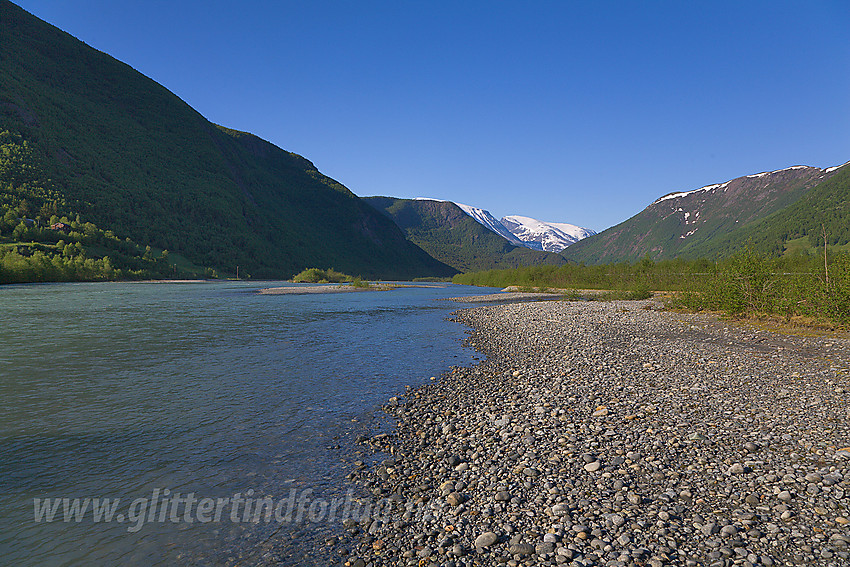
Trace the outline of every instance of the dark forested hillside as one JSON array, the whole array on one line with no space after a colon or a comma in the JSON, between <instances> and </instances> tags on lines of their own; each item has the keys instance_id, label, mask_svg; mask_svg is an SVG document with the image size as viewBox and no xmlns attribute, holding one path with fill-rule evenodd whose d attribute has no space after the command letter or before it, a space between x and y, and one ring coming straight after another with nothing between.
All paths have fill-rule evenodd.
<instances>
[{"instance_id":1,"label":"dark forested hillside","mask_svg":"<svg viewBox=\"0 0 850 567\"><path fill-rule=\"evenodd\" d=\"M50 192L52 205L30 212L11 208L12 197L0 216L31 217L41 225L52 215L78 216L120 239L179 253L191 262L232 273L239 265L241 273L259 277L288 277L309 266L323 266L369 277L407 278L417 276L448 275L455 272L406 240L403 233L386 217L364 203L341 184L321 174L309 161L249 134L215 126L165 88L109 56L91 48L6 1L0 0L0 128L15 145L28 148L22 168L40 172L36 185ZM20 193L22 181L7 171L0 179L0 190L9 196ZM8 242L13 235L0 234Z\"/></svg>"}]
</instances>

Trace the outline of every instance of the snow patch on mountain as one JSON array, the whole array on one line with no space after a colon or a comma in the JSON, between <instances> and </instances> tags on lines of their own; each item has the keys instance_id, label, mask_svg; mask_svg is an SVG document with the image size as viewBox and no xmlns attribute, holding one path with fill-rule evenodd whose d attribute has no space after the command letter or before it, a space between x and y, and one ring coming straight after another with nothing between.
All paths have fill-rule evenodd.
<instances>
[{"instance_id":1,"label":"snow patch on mountain","mask_svg":"<svg viewBox=\"0 0 850 567\"><path fill-rule=\"evenodd\" d=\"M653 205L667 200L678 198L702 192L725 188L731 181L724 183L705 186L691 191L671 193L661 197L652 203Z\"/></svg>"},{"instance_id":2,"label":"snow patch on mountain","mask_svg":"<svg viewBox=\"0 0 850 567\"><path fill-rule=\"evenodd\" d=\"M842 165L830 167L824 170L824 173L827 174L837 170L845 166L850 165L850 160L849 162L842 164Z\"/></svg>"},{"instance_id":3,"label":"snow patch on mountain","mask_svg":"<svg viewBox=\"0 0 850 567\"><path fill-rule=\"evenodd\" d=\"M768 172L764 172L757 174L747 175L746 178L759 178L764 176L791 170L802 169L809 169L811 166L803 166L799 165L797 166L793 166L786 168L778 170Z\"/></svg>"}]
</instances>

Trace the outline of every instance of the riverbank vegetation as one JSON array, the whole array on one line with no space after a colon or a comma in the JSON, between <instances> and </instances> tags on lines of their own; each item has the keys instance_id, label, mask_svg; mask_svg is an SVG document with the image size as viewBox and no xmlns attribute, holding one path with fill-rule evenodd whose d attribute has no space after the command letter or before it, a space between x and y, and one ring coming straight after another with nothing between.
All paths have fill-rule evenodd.
<instances>
[{"instance_id":1,"label":"riverbank vegetation","mask_svg":"<svg viewBox=\"0 0 850 567\"><path fill-rule=\"evenodd\" d=\"M730 258L704 278L694 281L690 287L676 294L672 304L686 309L719 311L734 316L758 316L767 315L780 316L789 322L796 316L816 321L829 321L844 328L850 326L850 255L842 253L829 260L810 257L806 262L769 258L745 249Z\"/></svg>"},{"instance_id":2,"label":"riverbank vegetation","mask_svg":"<svg viewBox=\"0 0 850 567\"><path fill-rule=\"evenodd\" d=\"M350 275L337 271L333 268L324 269L314 268L308 268L295 275L292 280L294 283L341 283L352 282L356 280L362 282L359 276L356 278Z\"/></svg>"},{"instance_id":3,"label":"riverbank vegetation","mask_svg":"<svg viewBox=\"0 0 850 567\"><path fill-rule=\"evenodd\" d=\"M844 253L822 256L773 257L757 253L747 248L728 258L712 262L708 260L667 260L656 262L646 258L638 262L593 266L570 264L562 266L542 266L461 274L453 278L453 283L497 287L518 286L528 288L553 288L566 290L593 289L611 290L636 296L647 290L671 292L670 306L697 311L719 311L731 316L779 316L789 321L796 316L829 322L844 327L850 326L850 255Z\"/></svg>"}]
</instances>

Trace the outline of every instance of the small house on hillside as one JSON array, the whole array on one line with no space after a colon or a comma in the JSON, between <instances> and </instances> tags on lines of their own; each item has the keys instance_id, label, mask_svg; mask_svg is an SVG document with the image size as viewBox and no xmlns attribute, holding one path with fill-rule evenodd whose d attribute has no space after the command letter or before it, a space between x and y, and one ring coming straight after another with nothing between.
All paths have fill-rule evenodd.
<instances>
[{"instance_id":1,"label":"small house on hillside","mask_svg":"<svg viewBox=\"0 0 850 567\"><path fill-rule=\"evenodd\" d=\"M70 232L72 226L62 222L58 222L51 225L50 228L52 230L59 231L65 233Z\"/></svg>"}]
</instances>

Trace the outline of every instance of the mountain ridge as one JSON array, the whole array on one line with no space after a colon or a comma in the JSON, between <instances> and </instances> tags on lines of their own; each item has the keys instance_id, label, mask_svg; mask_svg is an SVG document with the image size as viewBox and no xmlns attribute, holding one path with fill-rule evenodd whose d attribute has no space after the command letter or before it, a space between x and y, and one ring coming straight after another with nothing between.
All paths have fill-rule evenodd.
<instances>
[{"instance_id":1,"label":"mountain ridge","mask_svg":"<svg viewBox=\"0 0 850 567\"><path fill-rule=\"evenodd\" d=\"M804 194L799 200L765 217L744 225L698 248L694 251L705 257L727 255L747 246L759 252L773 255L822 254L825 242L831 247L850 252L850 162L841 165L823 169L826 175L824 179Z\"/></svg>"}]
</instances>

